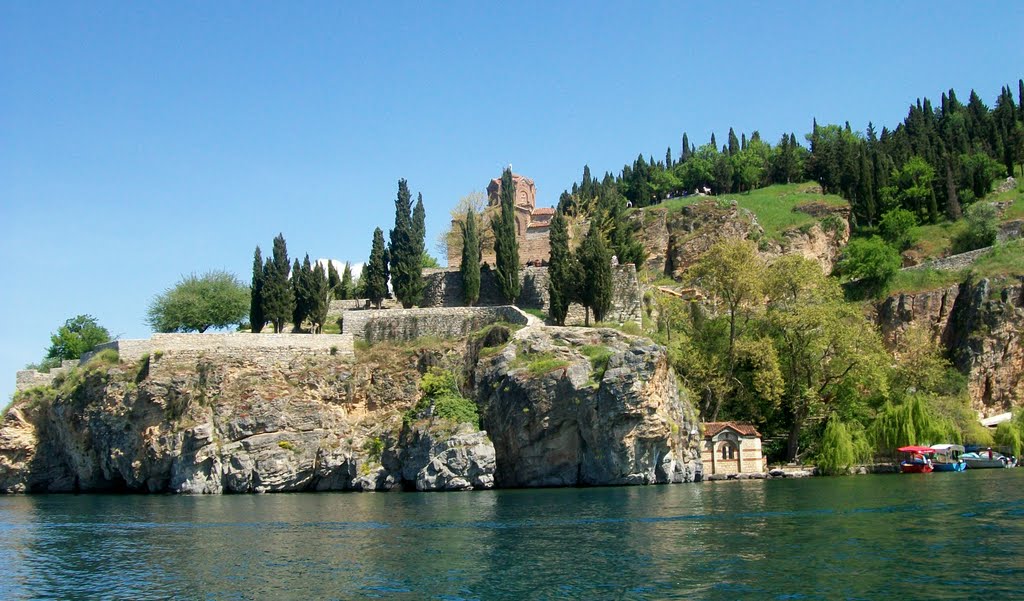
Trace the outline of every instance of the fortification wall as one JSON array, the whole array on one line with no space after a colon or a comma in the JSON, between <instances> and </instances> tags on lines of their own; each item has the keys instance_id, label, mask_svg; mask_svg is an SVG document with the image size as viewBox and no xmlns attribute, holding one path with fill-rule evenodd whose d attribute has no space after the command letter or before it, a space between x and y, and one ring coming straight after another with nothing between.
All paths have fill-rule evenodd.
<instances>
[{"instance_id":1,"label":"fortification wall","mask_svg":"<svg viewBox=\"0 0 1024 601\"><path fill-rule=\"evenodd\" d=\"M530 317L514 306L478 307L427 308L400 310L360 310L346 311L343 318L344 331L346 335L372 343L384 340L408 341L427 336L449 338L465 336L489 324L501 321L525 325L530 322Z\"/></svg>"},{"instance_id":2,"label":"fortification wall","mask_svg":"<svg viewBox=\"0 0 1024 601\"><path fill-rule=\"evenodd\" d=\"M635 267L631 264L613 267L613 291L612 306L605 320L621 323L641 321L642 297ZM460 307L464 305L464 295L461 274L454 270L436 270L425 275L426 285L423 302L424 307ZM515 303L519 308L547 311L549 303L548 292L549 277L547 267L525 267L520 272L521 292ZM482 270L481 275L481 288L478 306L493 306L507 303L501 296L494 270ZM585 318L583 305L574 304L570 307L566 322L569 326L582 324Z\"/></svg>"},{"instance_id":3,"label":"fortification wall","mask_svg":"<svg viewBox=\"0 0 1024 601\"><path fill-rule=\"evenodd\" d=\"M927 269L932 269L942 271L954 271L968 268L979 258L994 248L990 246L942 258L927 261L917 265L902 269L908 271Z\"/></svg>"}]
</instances>

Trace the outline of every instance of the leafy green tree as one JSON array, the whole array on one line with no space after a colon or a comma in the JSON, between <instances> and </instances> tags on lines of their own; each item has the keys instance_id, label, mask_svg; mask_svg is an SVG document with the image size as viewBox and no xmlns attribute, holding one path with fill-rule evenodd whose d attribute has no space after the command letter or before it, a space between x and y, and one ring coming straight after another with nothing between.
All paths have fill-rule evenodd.
<instances>
[{"instance_id":1,"label":"leafy green tree","mask_svg":"<svg viewBox=\"0 0 1024 601\"><path fill-rule=\"evenodd\" d=\"M548 313L555 325L564 326L569 306L576 294L575 287L575 271L572 266L574 259L569 247L567 221L562 211L556 211L551 223L549 231L550 251L549 270L549 300Z\"/></svg>"},{"instance_id":2,"label":"leafy green tree","mask_svg":"<svg viewBox=\"0 0 1024 601\"><path fill-rule=\"evenodd\" d=\"M428 252L425 251L421 257L421 269L440 269L441 267L439 261Z\"/></svg>"},{"instance_id":3,"label":"leafy green tree","mask_svg":"<svg viewBox=\"0 0 1024 601\"><path fill-rule=\"evenodd\" d=\"M998 229L998 212L993 204L986 202L978 202L968 207L965 213L965 220L967 224L967 228L953 239L953 249L957 254L993 245L997 239Z\"/></svg>"},{"instance_id":4,"label":"leafy green tree","mask_svg":"<svg viewBox=\"0 0 1024 601\"><path fill-rule=\"evenodd\" d=\"M514 205L515 192L511 169L507 167L502 174L500 196L500 212L491 222L494 235L494 244L497 279L502 296L511 304L520 294L518 242L516 236L516 229Z\"/></svg>"},{"instance_id":5,"label":"leafy green tree","mask_svg":"<svg viewBox=\"0 0 1024 601\"><path fill-rule=\"evenodd\" d=\"M585 317L585 324L589 326L589 313L593 313L595 321L601 322L611 305L613 278L611 264L612 254L606 242L602 233L598 227L591 227L584 239L578 251L578 255L582 276L582 281L579 291L579 297L586 310Z\"/></svg>"},{"instance_id":6,"label":"leafy green tree","mask_svg":"<svg viewBox=\"0 0 1024 601\"><path fill-rule=\"evenodd\" d=\"M851 427L834 416L828 422L821 440L821 449L817 458L817 468L826 475L837 475L849 473L850 468L859 462L868 458L870 450L863 437L856 438L851 431Z\"/></svg>"},{"instance_id":7,"label":"leafy green tree","mask_svg":"<svg viewBox=\"0 0 1024 601\"><path fill-rule=\"evenodd\" d=\"M883 239L894 246L898 250L905 250L911 247L915 241L910 231L919 223L916 217L910 210L896 208L889 211L884 214L879 224L879 230Z\"/></svg>"},{"instance_id":8,"label":"leafy green tree","mask_svg":"<svg viewBox=\"0 0 1024 601\"><path fill-rule=\"evenodd\" d=\"M931 165L923 158L919 156L913 156L905 163L902 168L893 172L891 180L895 183L898 193L898 198L902 206L911 211L920 219L935 223L938 219L933 183L935 176L935 172Z\"/></svg>"},{"instance_id":9,"label":"leafy green tree","mask_svg":"<svg viewBox=\"0 0 1024 601\"><path fill-rule=\"evenodd\" d=\"M474 306L479 299L481 280L481 244L477 227L477 217L472 208L467 208L464 222L460 222L463 246L461 260L460 270L463 284L464 300L467 306Z\"/></svg>"},{"instance_id":10,"label":"leafy green tree","mask_svg":"<svg viewBox=\"0 0 1024 601\"><path fill-rule=\"evenodd\" d=\"M265 318L274 325L274 333L280 333L285 322L292 318L295 301L294 291L289 281L291 266L288 259L287 246L282 233L274 239L273 258L268 258L264 266L263 291L263 313Z\"/></svg>"},{"instance_id":11,"label":"leafy green tree","mask_svg":"<svg viewBox=\"0 0 1024 601\"><path fill-rule=\"evenodd\" d=\"M388 270L387 251L385 247L382 229L378 228L374 229L372 246L370 255L361 275L366 296L373 305L379 309L382 301L388 295L388 281L389 275Z\"/></svg>"},{"instance_id":12,"label":"leafy green tree","mask_svg":"<svg viewBox=\"0 0 1024 601\"><path fill-rule=\"evenodd\" d=\"M153 299L148 308L147 323L157 332L204 332L210 328L224 328L241 323L249 313L250 290L231 273L215 270L199 276L193 274L182 278L178 283Z\"/></svg>"},{"instance_id":13,"label":"leafy green tree","mask_svg":"<svg viewBox=\"0 0 1024 601\"><path fill-rule=\"evenodd\" d=\"M97 319L90 315L84 314L67 320L50 338L51 344L47 351L44 366L59 365L60 361L79 359L83 353L87 352L97 345L110 341L110 335L107 329L99 325Z\"/></svg>"},{"instance_id":14,"label":"leafy green tree","mask_svg":"<svg viewBox=\"0 0 1024 601\"><path fill-rule=\"evenodd\" d=\"M252 333L260 333L265 326L267 321L263 312L263 288L264 284L263 261L260 248L257 246L254 253L254 257L252 278L250 290L250 310L249 317Z\"/></svg>"},{"instance_id":15,"label":"leafy green tree","mask_svg":"<svg viewBox=\"0 0 1024 601\"><path fill-rule=\"evenodd\" d=\"M421 302L424 283L422 276L422 267L424 248L424 212L420 195L414 214L410 193L405 179L400 179L395 204L395 227L391 230L389 252L391 280L395 296L405 309Z\"/></svg>"},{"instance_id":16,"label":"leafy green tree","mask_svg":"<svg viewBox=\"0 0 1024 601\"><path fill-rule=\"evenodd\" d=\"M861 238L851 240L844 250L843 254L838 266L838 272L852 280L861 280L862 287L869 293L877 293L883 291L891 279L900 269L902 262L898 251L879 237L875 236L867 239Z\"/></svg>"},{"instance_id":17,"label":"leafy green tree","mask_svg":"<svg viewBox=\"0 0 1024 601\"><path fill-rule=\"evenodd\" d=\"M353 284L351 265L350 261L346 261L342 274L339 289L339 298L342 300L347 300L351 298L357 298Z\"/></svg>"}]
</instances>

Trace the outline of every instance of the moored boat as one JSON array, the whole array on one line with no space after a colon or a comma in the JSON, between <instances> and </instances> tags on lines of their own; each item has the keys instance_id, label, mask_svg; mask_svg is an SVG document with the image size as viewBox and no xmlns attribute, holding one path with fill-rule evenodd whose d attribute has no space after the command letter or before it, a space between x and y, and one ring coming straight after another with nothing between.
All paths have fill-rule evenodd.
<instances>
[{"instance_id":1,"label":"moored boat","mask_svg":"<svg viewBox=\"0 0 1024 601\"><path fill-rule=\"evenodd\" d=\"M1011 460L1000 453L996 452L991 449L987 449L983 451L964 453L962 457L970 469L1002 468L1011 467Z\"/></svg>"},{"instance_id":2,"label":"moored boat","mask_svg":"<svg viewBox=\"0 0 1024 601\"><path fill-rule=\"evenodd\" d=\"M944 472L951 471L955 472L964 471L967 466L966 462L961 458L965 450L962 445L954 444L938 444L932 446L934 452L931 458L934 471L939 472Z\"/></svg>"},{"instance_id":3,"label":"moored boat","mask_svg":"<svg viewBox=\"0 0 1024 601\"><path fill-rule=\"evenodd\" d=\"M934 454L935 450L930 447L913 445L902 447L898 449L899 452L908 454L909 458L900 462L901 473L930 473L934 469L933 464L929 457Z\"/></svg>"}]
</instances>

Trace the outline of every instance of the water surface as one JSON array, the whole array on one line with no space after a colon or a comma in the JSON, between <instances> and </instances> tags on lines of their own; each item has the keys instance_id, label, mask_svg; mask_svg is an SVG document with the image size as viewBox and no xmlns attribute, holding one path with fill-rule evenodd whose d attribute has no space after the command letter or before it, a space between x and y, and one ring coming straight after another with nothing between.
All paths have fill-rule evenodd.
<instances>
[{"instance_id":1,"label":"water surface","mask_svg":"<svg viewBox=\"0 0 1024 601\"><path fill-rule=\"evenodd\" d=\"M0 497L0 599L210 599L994 599L1024 598L1024 492L1024 469L917 475L889 475L619 488L524 490L463 493L298 494L251 496L60 496Z\"/></svg>"}]
</instances>

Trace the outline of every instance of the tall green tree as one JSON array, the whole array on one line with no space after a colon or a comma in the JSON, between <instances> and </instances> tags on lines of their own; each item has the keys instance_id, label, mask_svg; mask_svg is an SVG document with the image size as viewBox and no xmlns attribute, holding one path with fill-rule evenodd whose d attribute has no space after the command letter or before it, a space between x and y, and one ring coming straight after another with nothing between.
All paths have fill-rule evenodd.
<instances>
[{"instance_id":1,"label":"tall green tree","mask_svg":"<svg viewBox=\"0 0 1024 601\"><path fill-rule=\"evenodd\" d=\"M318 261L308 276L309 306L308 318L311 324L310 332L314 334L320 333L327 319L332 291L328 277L325 273L322 265Z\"/></svg>"},{"instance_id":2,"label":"tall green tree","mask_svg":"<svg viewBox=\"0 0 1024 601\"><path fill-rule=\"evenodd\" d=\"M330 293L333 298L341 298L341 278L334 265L333 261L328 260L327 276Z\"/></svg>"},{"instance_id":3,"label":"tall green tree","mask_svg":"<svg viewBox=\"0 0 1024 601\"><path fill-rule=\"evenodd\" d=\"M339 298L342 300L347 300L351 298L356 298L352 275L351 265L350 261L346 261L342 274L339 289Z\"/></svg>"},{"instance_id":4,"label":"tall green tree","mask_svg":"<svg viewBox=\"0 0 1024 601\"><path fill-rule=\"evenodd\" d=\"M502 174L500 194L500 211L491 222L494 235L494 246L496 266L496 275L501 293L505 300L513 304L520 294L518 242L516 236L515 209L515 192L511 169L507 167Z\"/></svg>"},{"instance_id":5,"label":"tall green tree","mask_svg":"<svg viewBox=\"0 0 1024 601\"><path fill-rule=\"evenodd\" d=\"M464 221L460 222L463 244L460 269L463 285L464 301L468 307L474 305L479 301L481 278L481 245L477 227L476 213L468 207Z\"/></svg>"},{"instance_id":6,"label":"tall green tree","mask_svg":"<svg viewBox=\"0 0 1024 601\"><path fill-rule=\"evenodd\" d=\"M263 312L263 287L264 283L263 262L260 247L257 246L254 253L254 258L252 270L252 277L250 291L250 310L249 317L252 333L260 333L266 324L266 319Z\"/></svg>"},{"instance_id":7,"label":"tall green tree","mask_svg":"<svg viewBox=\"0 0 1024 601\"><path fill-rule=\"evenodd\" d=\"M549 295L548 314L555 325L564 326L569 307L576 294L576 284L575 271L572 266L574 260L569 245L567 222L564 214L557 210L551 222L549 233L550 247L550 256L548 273L549 277L548 291Z\"/></svg>"},{"instance_id":8,"label":"tall green tree","mask_svg":"<svg viewBox=\"0 0 1024 601\"><path fill-rule=\"evenodd\" d=\"M275 333L281 333L285 322L292 318L295 301L294 291L289 281L291 267L289 263L286 243L282 233L274 238L273 257L268 259L264 267L263 310L264 317L273 324Z\"/></svg>"},{"instance_id":9,"label":"tall green tree","mask_svg":"<svg viewBox=\"0 0 1024 601\"><path fill-rule=\"evenodd\" d=\"M424 284L422 277L422 257L424 250L424 214L421 196L414 214L410 191L406 179L400 179L395 204L395 225L390 234L389 256L392 286L395 296L404 308L409 308L421 301Z\"/></svg>"},{"instance_id":10,"label":"tall green tree","mask_svg":"<svg viewBox=\"0 0 1024 601\"><path fill-rule=\"evenodd\" d=\"M379 227L374 230L370 256L364 268L361 276L366 296L373 305L379 309L382 301L388 295L388 281L389 275L387 255L382 231Z\"/></svg>"},{"instance_id":11,"label":"tall green tree","mask_svg":"<svg viewBox=\"0 0 1024 601\"><path fill-rule=\"evenodd\" d=\"M292 320L294 331L301 331L302 325L310 315L316 302L314 296L315 296L312 264L307 253L301 266L296 259L292 272L292 282L295 299L295 303Z\"/></svg>"},{"instance_id":12,"label":"tall green tree","mask_svg":"<svg viewBox=\"0 0 1024 601\"><path fill-rule=\"evenodd\" d=\"M613 276L611 264L612 253L599 227L592 226L585 237L578 251L579 260L582 276L582 281L579 291L579 299L586 309L585 318L585 324L589 326L589 314L593 313L595 321L599 322L603 320L607 311L611 306L613 282Z\"/></svg>"}]
</instances>

